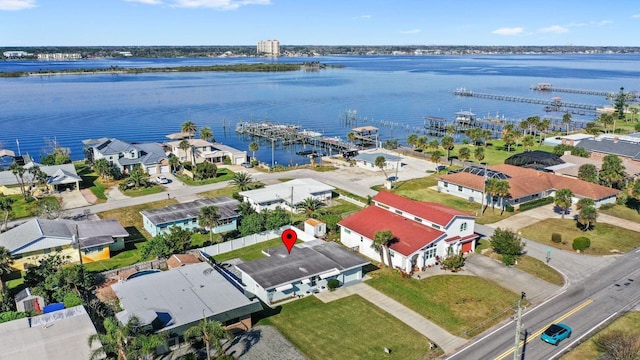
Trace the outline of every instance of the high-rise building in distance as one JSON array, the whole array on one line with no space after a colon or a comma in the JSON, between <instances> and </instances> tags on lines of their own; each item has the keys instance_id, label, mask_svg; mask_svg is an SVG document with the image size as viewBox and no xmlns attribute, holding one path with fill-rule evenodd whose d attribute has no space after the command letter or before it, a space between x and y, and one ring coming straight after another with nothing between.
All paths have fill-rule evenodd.
<instances>
[{"instance_id":1,"label":"high-rise building in distance","mask_svg":"<svg viewBox=\"0 0 640 360\"><path fill-rule=\"evenodd\" d=\"M279 41L277 40L262 40L264 41L259 41L257 44L257 51L258 55L263 54L265 54L269 56L279 56L280 54L280 50Z\"/></svg>"}]
</instances>

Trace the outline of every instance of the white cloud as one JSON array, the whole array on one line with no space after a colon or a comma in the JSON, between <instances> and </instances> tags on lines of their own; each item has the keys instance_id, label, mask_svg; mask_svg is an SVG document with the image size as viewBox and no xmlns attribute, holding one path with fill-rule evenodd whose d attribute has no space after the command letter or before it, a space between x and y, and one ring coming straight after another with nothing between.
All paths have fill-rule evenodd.
<instances>
[{"instance_id":1,"label":"white cloud","mask_svg":"<svg viewBox=\"0 0 640 360\"><path fill-rule=\"evenodd\" d=\"M353 19L368 19L372 18L372 15L366 14L367 15L362 15L353 17Z\"/></svg>"},{"instance_id":2,"label":"white cloud","mask_svg":"<svg viewBox=\"0 0 640 360\"><path fill-rule=\"evenodd\" d=\"M133 2L145 4L152 5L157 5L162 4L162 1L160 0L125 0L123 1L129 2Z\"/></svg>"},{"instance_id":3,"label":"white cloud","mask_svg":"<svg viewBox=\"0 0 640 360\"><path fill-rule=\"evenodd\" d=\"M37 7L35 0L0 0L0 11L12 11L28 9L32 8Z\"/></svg>"},{"instance_id":4,"label":"white cloud","mask_svg":"<svg viewBox=\"0 0 640 360\"><path fill-rule=\"evenodd\" d=\"M511 28L503 27L492 31L492 34L501 35L518 35L523 33L524 29L521 27L517 27Z\"/></svg>"},{"instance_id":5,"label":"white cloud","mask_svg":"<svg viewBox=\"0 0 640 360\"><path fill-rule=\"evenodd\" d=\"M412 29L410 30L400 31L401 34L416 34L421 32L421 30L419 29Z\"/></svg>"},{"instance_id":6,"label":"white cloud","mask_svg":"<svg viewBox=\"0 0 640 360\"><path fill-rule=\"evenodd\" d=\"M640 19L640 13L638 14L634 14L630 17L636 19Z\"/></svg>"},{"instance_id":7,"label":"white cloud","mask_svg":"<svg viewBox=\"0 0 640 360\"><path fill-rule=\"evenodd\" d=\"M543 28L539 30L540 32L547 33L553 33L557 34L564 33L568 32L568 29L565 27L558 25L554 25L552 26Z\"/></svg>"},{"instance_id":8,"label":"white cloud","mask_svg":"<svg viewBox=\"0 0 640 360\"><path fill-rule=\"evenodd\" d=\"M173 0L171 5L172 7L195 8L209 8L221 10L233 10L238 8L242 6L251 5L269 5L271 0Z\"/></svg>"},{"instance_id":9,"label":"white cloud","mask_svg":"<svg viewBox=\"0 0 640 360\"><path fill-rule=\"evenodd\" d=\"M591 22L592 25L598 26L602 26L610 24L614 23L613 22L609 20L604 20L596 22Z\"/></svg>"}]
</instances>

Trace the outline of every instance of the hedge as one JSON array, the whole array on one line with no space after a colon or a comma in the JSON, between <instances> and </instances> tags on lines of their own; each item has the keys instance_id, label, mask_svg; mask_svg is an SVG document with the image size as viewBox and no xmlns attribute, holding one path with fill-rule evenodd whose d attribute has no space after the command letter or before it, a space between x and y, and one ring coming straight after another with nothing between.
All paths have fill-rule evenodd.
<instances>
[{"instance_id":1,"label":"hedge","mask_svg":"<svg viewBox=\"0 0 640 360\"><path fill-rule=\"evenodd\" d=\"M554 198L552 197L545 197L547 198L542 198L528 202L521 204L519 208L520 211L524 211L549 204L554 203Z\"/></svg>"}]
</instances>

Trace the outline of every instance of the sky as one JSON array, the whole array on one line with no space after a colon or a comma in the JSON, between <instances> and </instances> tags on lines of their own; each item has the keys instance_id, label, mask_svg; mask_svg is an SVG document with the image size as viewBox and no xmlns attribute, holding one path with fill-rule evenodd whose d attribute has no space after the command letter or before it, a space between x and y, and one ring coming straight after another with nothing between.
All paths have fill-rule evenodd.
<instances>
[{"instance_id":1,"label":"sky","mask_svg":"<svg viewBox=\"0 0 640 360\"><path fill-rule=\"evenodd\" d=\"M278 39L282 45L499 45L511 46L528 45L640 46L640 3L636 0L554 0L448 0L228 0L0 0L0 47L43 46L255 45L259 40Z\"/></svg>"}]
</instances>

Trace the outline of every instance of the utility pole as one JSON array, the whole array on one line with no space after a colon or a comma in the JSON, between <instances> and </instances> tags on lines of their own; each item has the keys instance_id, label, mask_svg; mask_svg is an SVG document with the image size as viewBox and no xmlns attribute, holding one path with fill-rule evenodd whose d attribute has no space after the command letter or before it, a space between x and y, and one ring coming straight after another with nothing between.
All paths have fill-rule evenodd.
<instances>
[{"instance_id":1,"label":"utility pole","mask_svg":"<svg viewBox=\"0 0 640 360\"><path fill-rule=\"evenodd\" d=\"M526 294L525 292L521 292L521 297L518 301L517 317L516 322L515 344L514 345L514 360L518 360L519 354L519 343L521 339L521 319L522 311L521 302L526 298Z\"/></svg>"}]
</instances>

